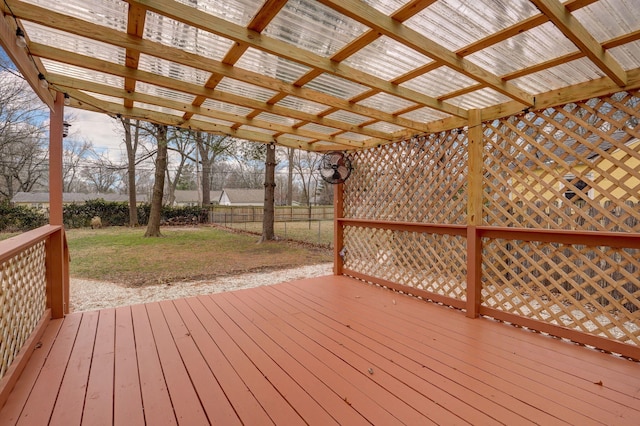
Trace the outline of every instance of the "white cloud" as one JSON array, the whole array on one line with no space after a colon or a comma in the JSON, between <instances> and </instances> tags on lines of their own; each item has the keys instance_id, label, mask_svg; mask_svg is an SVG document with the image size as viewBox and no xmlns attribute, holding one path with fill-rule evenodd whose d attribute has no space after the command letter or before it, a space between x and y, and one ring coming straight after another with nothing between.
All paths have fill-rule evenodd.
<instances>
[{"instance_id":1,"label":"white cloud","mask_svg":"<svg viewBox=\"0 0 640 426\"><path fill-rule=\"evenodd\" d=\"M88 111L67 107L65 111L65 117L73 117L70 121L72 125L70 129L71 136L77 139L85 139L91 141L96 151L100 153L104 152L112 161L120 161L125 155L125 148L123 142L123 135L119 133L118 124L114 119L105 114Z\"/></svg>"}]
</instances>

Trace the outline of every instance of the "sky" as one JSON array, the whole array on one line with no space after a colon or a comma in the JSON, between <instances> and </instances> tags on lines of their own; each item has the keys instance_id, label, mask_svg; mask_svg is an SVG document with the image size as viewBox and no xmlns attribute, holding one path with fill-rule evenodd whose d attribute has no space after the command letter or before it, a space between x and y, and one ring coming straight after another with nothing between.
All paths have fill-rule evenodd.
<instances>
[{"instance_id":1,"label":"sky","mask_svg":"<svg viewBox=\"0 0 640 426\"><path fill-rule=\"evenodd\" d=\"M104 153L113 161L118 163L125 154L125 148L123 144L123 135L118 130L116 121L106 114L82 110L69 107L65 107L65 118L71 122L70 135L75 139L92 141L95 150L99 153Z\"/></svg>"}]
</instances>

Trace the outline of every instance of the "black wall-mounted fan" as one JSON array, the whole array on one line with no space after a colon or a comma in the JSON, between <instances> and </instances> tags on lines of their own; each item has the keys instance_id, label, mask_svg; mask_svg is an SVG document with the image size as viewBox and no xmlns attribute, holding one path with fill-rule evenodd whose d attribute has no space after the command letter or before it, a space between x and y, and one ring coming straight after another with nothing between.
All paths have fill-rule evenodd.
<instances>
[{"instance_id":1,"label":"black wall-mounted fan","mask_svg":"<svg viewBox=\"0 0 640 426\"><path fill-rule=\"evenodd\" d=\"M351 173L352 169L351 162L345 153L338 151L332 151L325 153L322 159L320 167L320 174L325 181L331 184L337 184L344 183Z\"/></svg>"}]
</instances>

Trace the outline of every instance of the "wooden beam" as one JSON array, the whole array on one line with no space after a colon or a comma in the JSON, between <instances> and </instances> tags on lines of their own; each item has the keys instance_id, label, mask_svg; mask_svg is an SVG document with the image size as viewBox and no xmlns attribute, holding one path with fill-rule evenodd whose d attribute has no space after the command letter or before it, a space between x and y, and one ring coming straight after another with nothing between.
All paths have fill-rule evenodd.
<instances>
[{"instance_id":1,"label":"wooden beam","mask_svg":"<svg viewBox=\"0 0 640 426\"><path fill-rule=\"evenodd\" d=\"M526 105L533 105L533 96L526 92L506 82L502 81L499 77L464 59L435 42L412 29L399 23L390 17L357 0L317 0L321 3L421 53L432 58L469 77L484 84L505 95Z\"/></svg>"},{"instance_id":2,"label":"wooden beam","mask_svg":"<svg viewBox=\"0 0 640 426\"><path fill-rule=\"evenodd\" d=\"M41 88L38 76L39 73L34 64L29 57L27 51L17 46L16 41L16 27L11 17L7 15L6 17L0 17L0 45L9 57L30 86L36 95L48 106L50 110L54 109L55 100L52 93L47 89Z\"/></svg>"},{"instance_id":3,"label":"wooden beam","mask_svg":"<svg viewBox=\"0 0 640 426\"><path fill-rule=\"evenodd\" d=\"M387 81L343 64L333 62L329 59L279 40L267 37L253 31L212 15L200 12L193 8L173 1L165 0L125 0L131 4L138 4L155 12L187 24L252 47L308 66L350 81L376 88L388 93L432 108L446 113L465 118L467 117L466 110L446 103L441 102L436 99L404 87L395 85Z\"/></svg>"},{"instance_id":4,"label":"wooden beam","mask_svg":"<svg viewBox=\"0 0 640 426\"><path fill-rule=\"evenodd\" d=\"M131 36L142 39L144 32L144 27L146 19L146 10L136 6L129 7L127 25L127 33ZM137 69L139 64L140 51L135 49L127 48L126 51L126 56L125 65L130 68ZM136 87L136 81L129 78L127 78L124 85L125 90L133 92ZM125 107L133 107L133 103L125 100Z\"/></svg>"},{"instance_id":5,"label":"wooden beam","mask_svg":"<svg viewBox=\"0 0 640 426\"><path fill-rule=\"evenodd\" d=\"M81 35L102 42L125 48L127 52L127 60L126 64L129 68L137 69L137 61L132 57L132 52L137 52L136 58L142 53L161 58L169 58L173 61L185 65L213 73L205 87L212 89L217 85L212 83L213 79L216 83L224 76L272 90L341 109L418 131L426 131L425 124L405 119L374 109L370 108L310 89L300 88L298 84L288 84L276 79L257 73L234 67L228 64L190 53L155 42L142 39L136 34L132 35L101 27L76 18L45 10L37 6L28 6L21 2L14 2L15 13L24 19L74 34ZM125 89L130 90L135 90L135 81L128 76L125 80ZM202 104L206 98L199 97L192 103L198 106ZM133 30L140 31L139 23Z\"/></svg>"},{"instance_id":6,"label":"wooden beam","mask_svg":"<svg viewBox=\"0 0 640 426\"><path fill-rule=\"evenodd\" d=\"M557 0L531 0L543 14L547 16L564 35L568 38L598 67L620 87L626 86L627 76L625 71L619 63L606 51L602 47L582 24L566 9L564 5Z\"/></svg>"}]
</instances>

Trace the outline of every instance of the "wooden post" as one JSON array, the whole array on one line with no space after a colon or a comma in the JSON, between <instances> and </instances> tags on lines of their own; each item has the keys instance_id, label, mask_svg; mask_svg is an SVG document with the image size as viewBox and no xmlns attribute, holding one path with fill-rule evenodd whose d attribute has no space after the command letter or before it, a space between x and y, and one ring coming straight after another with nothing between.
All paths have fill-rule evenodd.
<instances>
[{"instance_id":1,"label":"wooden post","mask_svg":"<svg viewBox=\"0 0 640 426\"><path fill-rule=\"evenodd\" d=\"M482 267L482 243L477 231L477 226L482 224L483 176L483 136L480 110L469 110L468 142L468 181L467 232L467 316L471 318L479 317L479 310L481 302L481 291L482 285L481 281Z\"/></svg>"},{"instance_id":2,"label":"wooden post","mask_svg":"<svg viewBox=\"0 0 640 426\"><path fill-rule=\"evenodd\" d=\"M344 191L344 184L338 184L334 186L334 269L334 275L342 275L343 271L343 260L341 254L343 247L343 226L339 219L342 219L343 215Z\"/></svg>"},{"instance_id":3,"label":"wooden post","mask_svg":"<svg viewBox=\"0 0 640 426\"><path fill-rule=\"evenodd\" d=\"M47 275L48 291L52 318L62 318L68 310L68 257L65 252L65 242L63 222L63 172L62 168L63 154L64 95L59 91L56 95L54 107L50 113L49 169L49 224L61 226L60 230L52 234L49 239L47 254Z\"/></svg>"}]
</instances>

